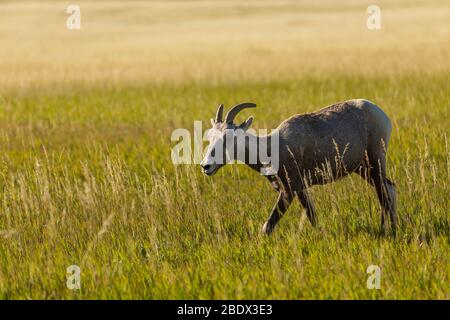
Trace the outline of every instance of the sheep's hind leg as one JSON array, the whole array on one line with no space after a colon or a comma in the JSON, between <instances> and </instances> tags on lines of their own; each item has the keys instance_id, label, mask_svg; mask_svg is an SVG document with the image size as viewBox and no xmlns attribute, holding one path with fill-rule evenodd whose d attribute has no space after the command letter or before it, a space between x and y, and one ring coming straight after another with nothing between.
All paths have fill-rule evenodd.
<instances>
[{"instance_id":1,"label":"sheep's hind leg","mask_svg":"<svg viewBox=\"0 0 450 320\"><path fill-rule=\"evenodd\" d=\"M301 203L301 204L306 211L307 216L312 225L315 227L319 224L318 223L315 209L314 204L306 189L302 189L297 192L297 195Z\"/></svg>"},{"instance_id":2,"label":"sheep's hind leg","mask_svg":"<svg viewBox=\"0 0 450 320\"><path fill-rule=\"evenodd\" d=\"M397 226L396 201L396 195L395 184L386 178L385 159L381 161L371 162L372 168L366 160L356 172L361 176L361 177L375 188L377 196L381 206L381 232L385 234L386 228L386 215L389 214L394 234Z\"/></svg>"},{"instance_id":3,"label":"sheep's hind leg","mask_svg":"<svg viewBox=\"0 0 450 320\"><path fill-rule=\"evenodd\" d=\"M396 195L395 186L389 179L377 177L373 178L374 184L378 198L382 208L382 231L385 233L386 229L384 224L385 216L389 215L392 230L395 236L397 226L396 201Z\"/></svg>"},{"instance_id":4,"label":"sheep's hind leg","mask_svg":"<svg viewBox=\"0 0 450 320\"><path fill-rule=\"evenodd\" d=\"M277 201L273 208L271 213L268 219L265 223L263 227L263 231L267 234L271 234L273 231L276 225L280 219L284 214L288 208L291 203L293 199L292 195L289 194L283 191L282 190L279 194Z\"/></svg>"},{"instance_id":5,"label":"sheep's hind leg","mask_svg":"<svg viewBox=\"0 0 450 320\"><path fill-rule=\"evenodd\" d=\"M369 154L368 161L362 164L361 169L358 173L375 188L381 207L381 230L384 234L386 230L385 220L387 215L389 215L392 229L395 234L398 221L396 211L396 195L395 184L386 177L386 161L384 153L380 152L378 157Z\"/></svg>"},{"instance_id":6,"label":"sheep's hind leg","mask_svg":"<svg viewBox=\"0 0 450 320\"><path fill-rule=\"evenodd\" d=\"M386 187L383 181L385 179L378 177L375 178L372 178L373 185L376 191L377 196L380 204L381 206L381 233L384 234L386 233L386 222L385 224L386 217L389 211L388 210L388 197Z\"/></svg>"},{"instance_id":7,"label":"sheep's hind leg","mask_svg":"<svg viewBox=\"0 0 450 320\"><path fill-rule=\"evenodd\" d=\"M392 226L395 232L396 228L398 224L398 219L396 211L396 190L395 183L394 183L387 178L385 178L385 183L388 195L389 201L389 213Z\"/></svg>"}]
</instances>

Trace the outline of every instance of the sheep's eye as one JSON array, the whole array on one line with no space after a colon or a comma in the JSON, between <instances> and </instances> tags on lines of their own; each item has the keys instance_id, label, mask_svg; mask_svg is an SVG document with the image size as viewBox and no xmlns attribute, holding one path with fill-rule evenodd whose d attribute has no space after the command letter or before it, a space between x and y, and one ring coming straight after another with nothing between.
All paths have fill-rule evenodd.
<instances>
[{"instance_id":1,"label":"sheep's eye","mask_svg":"<svg viewBox=\"0 0 450 320\"><path fill-rule=\"evenodd\" d=\"M212 149L211 154L212 157L216 156L215 155L215 149Z\"/></svg>"}]
</instances>

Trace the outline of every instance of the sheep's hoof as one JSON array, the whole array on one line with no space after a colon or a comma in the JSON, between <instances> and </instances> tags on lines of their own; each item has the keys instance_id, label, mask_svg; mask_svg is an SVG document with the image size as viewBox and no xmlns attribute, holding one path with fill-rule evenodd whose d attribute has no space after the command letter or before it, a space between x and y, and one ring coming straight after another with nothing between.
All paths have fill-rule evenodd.
<instances>
[{"instance_id":1,"label":"sheep's hoof","mask_svg":"<svg viewBox=\"0 0 450 320\"><path fill-rule=\"evenodd\" d=\"M265 222L263 226L262 230L266 235L270 235L273 231L274 228L273 227L269 222Z\"/></svg>"}]
</instances>

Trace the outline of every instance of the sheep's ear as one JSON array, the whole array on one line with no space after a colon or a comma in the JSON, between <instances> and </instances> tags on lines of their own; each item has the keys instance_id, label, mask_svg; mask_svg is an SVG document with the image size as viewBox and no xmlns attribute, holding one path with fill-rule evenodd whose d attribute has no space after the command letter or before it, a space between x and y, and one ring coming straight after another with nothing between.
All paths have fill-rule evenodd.
<instances>
[{"instance_id":1,"label":"sheep's ear","mask_svg":"<svg viewBox=\"0 0 450 320\"><path fill-rule=\"evenodd\" d=\"M253 120L253 117L249 117L247 120L242 123L239 127L239 129L241 129L245 131L247 131L251 125Z\"/></svg>"},{"instance_id":2,"label":"sheep's ear","mask_svg":"<svg viewBox=\"0 0 450 320\"><path fill-rule=\"evenodd\" d=\"M215 124L215 121L212 117L210 120L211 122L211 124L214 128Z\"/></svg>"}]
</instances>

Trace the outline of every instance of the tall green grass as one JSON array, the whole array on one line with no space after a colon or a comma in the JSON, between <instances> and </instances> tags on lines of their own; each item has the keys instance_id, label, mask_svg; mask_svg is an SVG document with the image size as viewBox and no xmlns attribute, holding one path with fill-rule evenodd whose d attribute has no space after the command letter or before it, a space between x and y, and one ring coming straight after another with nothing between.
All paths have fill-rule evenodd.
<instances>
[{"instance_id":1,"label":"tall green grass","mask_svg":"<svg viewBox=\"0 0 450 320\"><path fill-rule=\"evenodd\" d=\"M151 85L92 87L58 87L53 89L4 92L0 99L0 299L52 298L73 299L141 298L150 299L233 298L242 299L291 298L450 299L450 223L449 212L450 150L449 141L450 79L448 74L415 74L358 77L339 74L302 76L289 80L255 82L240 81L211 84L201 82L178 85ZM397 185L400 229L396 238L379 235L380 214L375 192L356 175L327 186L314 187L312 191L321 228L312 229L298 203L294 203L271 237L263 236L261 228L276 198L276 194L264 178L242 165L227 166L214 177L204 177L196 165L174 166L171 161L171 131L181 127L192 130L193 120L201 120L207 126L219 103L224 102L227 106L242 101L256 101L254 128L272 129L291 114L307 112L347 98L367 98L381 106L393 121L394 127L388 153L388 173ZM81 290L68 290L66 268L73 263L81 267ZM381 267L381 290L368 290L366 269L371 263Z\"/></svg>"}]
</instances>

